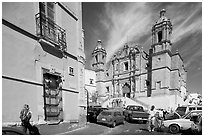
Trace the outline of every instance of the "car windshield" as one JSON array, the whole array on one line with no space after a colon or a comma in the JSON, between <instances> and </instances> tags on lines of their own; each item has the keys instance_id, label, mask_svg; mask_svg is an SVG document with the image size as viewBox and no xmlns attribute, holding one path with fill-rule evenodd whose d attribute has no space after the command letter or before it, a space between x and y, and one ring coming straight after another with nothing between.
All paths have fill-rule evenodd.
<instances>
[{"instance_id":1,"label":"car windshield","mask_svg":"<svg viewBox=\"0 0 204 137\"><path fill-rule=\"evenodd\" d=\"M101 111L101 115L106 116L108 116L112 114L112 113L107 111L103 111L102 113Z\"/></svg>"},{"instance_id":2,"label":"car windshield","mask_svg":"<svg viewBox=\"0 0 204 137\"><path fill-rule=\"evenodd\" d=\"M182 118L184 118L188 116L191 112L190 110L189 112L182 116Z\"/></svg>"},{"instance_id":3,"label":"car windshield","mask_svg":"<svg viewBox=\"0 0 204 137\"><path fill-rule=\"evenodd\" d=\"M182 111L185 112L186 111L186 107L178 107L176 110L176 112Z\"/></svg>"}]
</instances>

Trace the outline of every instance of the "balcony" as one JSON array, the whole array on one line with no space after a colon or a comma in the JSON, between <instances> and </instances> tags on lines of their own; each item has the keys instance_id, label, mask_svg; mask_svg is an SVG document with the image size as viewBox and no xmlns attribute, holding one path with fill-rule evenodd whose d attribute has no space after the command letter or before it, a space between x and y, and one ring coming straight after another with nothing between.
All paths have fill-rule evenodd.
<instances>
[{"instance_id":1,"label":"balcony","mask_svg":"<svg viewBox=\"0 0 204 137\"><path fill-rule=\"evenodd\" d=\"M66 42L66 31L56 24L53 22L55 21L53 21L48 18L43 14L41 13L39 13L35 15L36 23L36 32L37 36L45 40L50 42L50 43L54 44L55 48L56 48L62 51L66 51L67 47Z\"/></svg>"}]
</instances>

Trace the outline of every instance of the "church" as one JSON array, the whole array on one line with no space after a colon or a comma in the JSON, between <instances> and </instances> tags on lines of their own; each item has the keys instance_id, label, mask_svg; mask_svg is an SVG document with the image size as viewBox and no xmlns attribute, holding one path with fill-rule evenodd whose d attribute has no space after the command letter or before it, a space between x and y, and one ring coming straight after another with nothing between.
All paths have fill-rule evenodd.
<instances>
[{"instance_id":1,"label":"church","mask_svg":"<svg viewBox=\"0 0 204 137\"><path fill-rule=\"evenodd\" d=\"M127 98L135 102L148 108L152 105L154 105L158 108L173 109L182 104L183 106L186 95L186 86L187 72L185 69L182 57L177 50L176 53L172 53L172 46L171 40L172 28L172 24L170 20L165 15L166 11L163 8L160 12L160 17L154 25L153 24L151 38L152 36L152 44L149 48L148 53L139 46L133 43L127 43L119 50L114 54L110 62L106 62L107 53L105 49L102 44L102 40L98 40L96 47L92 52L92 56L93 60L91 65L96 74L96 91L98 99L96 103L102 104L106 104L105 107L121 107L129 104L122 99Z\"/></svg>"}]
</instances>

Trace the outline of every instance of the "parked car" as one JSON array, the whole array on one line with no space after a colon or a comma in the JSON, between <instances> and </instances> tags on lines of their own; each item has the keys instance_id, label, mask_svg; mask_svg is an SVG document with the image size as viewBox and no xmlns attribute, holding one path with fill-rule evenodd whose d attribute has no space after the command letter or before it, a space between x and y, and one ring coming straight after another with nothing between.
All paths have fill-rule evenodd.
<instances>
[{"instance_id":1,"label":"parked car","mask_svg":"<svg viewBox=\"0 0 204 137\"><path fill-rule=\"evenodd\" d=\"M192 111L191 111L186 114L180 118L176 119L168 120L164 120L163 122L163 126L169 129L169 132L175 134L181 131L182 130L187 130L191 128L192 121L190 121L191 115L193 114L197 114L195 113L199 114L202 113L202 110L194 110Z\"/></svg>"},{"instance_id":2,"label":"parked car","mask_svg":"<svg viewBox=\"0 0 204 137\"><path fill-rule=\"evenodd\" d=\"M111 109L109 110L105 110L100 113L97 117L97 123L100 123L108 125L114 127L119 124L123 124L125 123L124 119L123 112L115 109Z\"/></svg>"},{"instance_id":3,"label":"parked car","mask_svg":"<svg viewBox=\"0 0 204 137\"><path fill-rule=\"evenodd\" d=\"M196 105L185 105L181 106L176 108L178 109L174 110L181 116L185 115L186 114L190 111L195 110L202 110L202 106Z\"/></svg>"},{"instance_id":4,"label":"parked car","mask_svg":"<svg viewBox=\"0 0 204 137\"><path fill-rule=\"evenodd\" d=\"M149 113L145 111L144 110L142 106L132 105L128 105L124 111L124 115L126 120L130 122L134 120L141 121L144 123L146 123L148 119L149 115Z\"/></svg>"},{"instance_id":5,"label":"parked car","mask_svg":"<svg viewBox=\"0 0 204 137\"><path fill-rule=\"evenodd\" d=\"M92 122L96 122L97 117L101 111L102 113L103 110L107 110L107 108L104 108L100 106L90 106L92 107L88 107L87 117L87 121Z\"/></svg>"},{"instance_id":6,"label":"parked car","mask_svg":"<svg viewBox=\"0 0 204 137\"><path fill-rule=\"evenodd\" d=\"M202 114L200 114L196 115L198 114L191 116L190 120L192 121L191 127L191 131L195 134L203 135L202 134Z\"/></svg>"},{"instance_id":7,"label":"parked car","mask_svg":"<svg viewBox=\"0 0 204 137\"><path fill-rule=\"evenodd\" d=\"M16 128L8 127L2 127L2 135L28 135L21 130Z\"/></svg>"}]
</instances>

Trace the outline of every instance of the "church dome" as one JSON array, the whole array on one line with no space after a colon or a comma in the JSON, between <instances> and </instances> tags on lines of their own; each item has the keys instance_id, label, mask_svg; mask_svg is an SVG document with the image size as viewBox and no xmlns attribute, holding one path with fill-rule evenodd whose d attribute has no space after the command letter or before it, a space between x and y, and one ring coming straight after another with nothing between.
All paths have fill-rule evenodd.
<instances>
[{"instance_id":1,"label":"church dome","mask_svg":"<svg viewBox=\"0 0 204 137\"><path fill-rule=\"evenodd\" d=\"M165 21L170 21L170 19L168 19L165 15L166 11L167 10L163 9L160 11L160 17L157 21L156 24L158 24Z\"/></svg>"}]
</instances>

